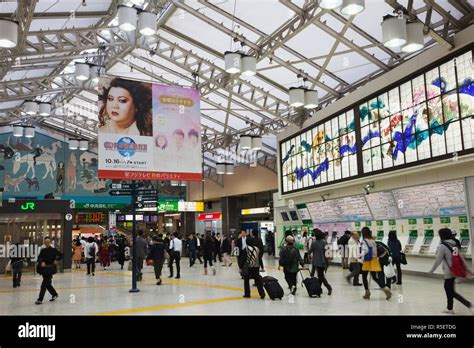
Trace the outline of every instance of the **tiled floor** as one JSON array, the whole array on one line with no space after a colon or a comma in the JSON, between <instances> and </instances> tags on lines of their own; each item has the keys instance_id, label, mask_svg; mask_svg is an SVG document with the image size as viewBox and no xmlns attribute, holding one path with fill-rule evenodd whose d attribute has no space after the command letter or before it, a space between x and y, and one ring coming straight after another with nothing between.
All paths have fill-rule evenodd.
<instances>
[{"instance_id":1,"label":"tiled floor","mask_svg":"<svg viewBox=\"0 0 474 348\"><path fill-rule=\"evenodd\" d=\"M68 273L54 275L54 285L61 296L56 302L50 303L48 294L43 304L39 306L34 304L42 277L31 275L25 275L20 288L12 289L10 278L0 277L0 315L7 315L134 315L138 314L145 315L439 315L445 307L445 298L442 280L406 275L403 286L393 286L393 299L387 302L381 290L372 289L372 299L368 301L362 299L363 288L348 285L345 280L343 271L337 267L330 267L327 277L334 289L332 296L325 294L320 298L309 298L304 288L299 288L296 296L289 296L282 272L277 270L275 260L267 260L267 274L277 277L286 292L285 299L273 301L268 298L260 300L254 290L254 299L243 299L243 282L240 278L236 263L229 267L221 267L218 263L216 276L203 274L203 267L199 264L189 269L187 259L183 259L181 280L167 278L168 270L164 269L164 285L156 286L152 267L145 267L143 281L139 283L140 292L131 294L128 290L131 286L131 272L120 270L116 263L106 272L98 271L95 277L86 276L84 268ZM458 283L457 291L474 302L474 284ZM470 311L455 301L455 312L461 315L469 315Z\"/></svg>"}]
</instances>

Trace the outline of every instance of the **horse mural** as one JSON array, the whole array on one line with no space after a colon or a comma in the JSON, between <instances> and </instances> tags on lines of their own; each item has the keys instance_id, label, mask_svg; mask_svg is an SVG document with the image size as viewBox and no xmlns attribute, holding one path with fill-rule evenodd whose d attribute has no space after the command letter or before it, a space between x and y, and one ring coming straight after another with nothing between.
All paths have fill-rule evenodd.
<instances>
[{"instance_id":1,"label":"horse mural","mask_svg":"<svg viewBox=\"0 0 474 348\"><path fill-rule=\"evenodd\" d=\"M61 148L61 143L58 141L51 144L51 149L42 146L41 149L43 151L36 161L36 165L35 165L34 156L33 154L27 154L22 156L13 162L13 174L17 174L22 164L26 162L27 166L26 172L22 175L27 176L31 170L32 177L36 177L35 166L44 165L46 170L45 174L43 175L42 179L46 179L49 175L51 179L55 179L54 173L55 173L57 166L55 156L59 148Z\"/></svg>"}]
</instances>

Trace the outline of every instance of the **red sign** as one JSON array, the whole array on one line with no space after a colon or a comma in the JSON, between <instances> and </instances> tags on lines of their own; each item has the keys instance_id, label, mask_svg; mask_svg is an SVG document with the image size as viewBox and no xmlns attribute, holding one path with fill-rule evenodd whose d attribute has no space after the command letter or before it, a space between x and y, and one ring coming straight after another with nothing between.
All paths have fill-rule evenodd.
<instances>
[{"instance_id":1,"label":"red sign","mask_svg":"<svg viewBox=\"0 0 474 348\"><path fill-rule=\"evenodd\" d=\"M220 213L216 213L200 214L198 216L198 220L218 220L222 219L222 213L218 212Z\"/></svg>"}]
</instances>

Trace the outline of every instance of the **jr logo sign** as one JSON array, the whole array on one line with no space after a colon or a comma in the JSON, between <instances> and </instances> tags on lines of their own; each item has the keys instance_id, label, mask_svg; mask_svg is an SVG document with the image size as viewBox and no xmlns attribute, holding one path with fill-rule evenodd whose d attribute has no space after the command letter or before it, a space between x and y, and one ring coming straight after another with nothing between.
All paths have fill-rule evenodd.
<instances>
[{"instance_id":1,"label":"jr logo sign","mask_svg":"<svg viewBox=\"0 0 474 348\"><path fill-rule=\"evenodd\" d=\"M23 211L30 210L34 210L35 208L35 203L33 202L27 202L21 205L21 210L25 210Z\"/></svg>"}]
</instances>

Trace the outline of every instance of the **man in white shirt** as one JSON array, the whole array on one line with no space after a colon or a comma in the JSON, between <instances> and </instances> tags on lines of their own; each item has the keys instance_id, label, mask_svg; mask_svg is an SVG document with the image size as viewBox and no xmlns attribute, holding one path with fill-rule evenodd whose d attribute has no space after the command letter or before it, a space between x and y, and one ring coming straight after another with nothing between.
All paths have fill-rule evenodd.
<instances>
[{"instance_id":1,"label":"man in white shirt","mask_svg":"<svg viewBox=\"0 0 474 348\"><path fill-rule=\"evenodd\" d=\"M182 247L182 242L178 237L178 233L174 232L172 240L171 238L169 249L171 253L170 258L169 264L170 272L170 278L174 277L173 276L173 262L176 261L177 277L176 275L175 279L180 279L180 263Z\"/></svg>"},{"instance_id":2,"label":"man in white shirt","mask_svg":"<svg viewBox=\"0 0 474 348\"><path fill-rule=\"evenodd\" d=\"M98 246L95 242L93 237L89 237L86 244L85 243L84 251L84 255L86 260L87 266L87 275L92 274L93 277L95 274L95 261L96 257L98 254Z\"/></svg>"},{"instance_id":3,"label":"man in white shirt","mask_svg":"<svg viewBox=\"0 0 474 348\"><path fill-rule=\"evenodd\" d=\"M362 261L360 249L360 245L359 236L358 232L352 232L351 237L348 242L348 248L341 249L348 254L342 256L348 258L349 262L349 267L350 273L346 277L347 281L350 285L352 277L353 279L352 286L361 286L359 279L359 275L361 271Z\"/></svg>"}]
</instances>

